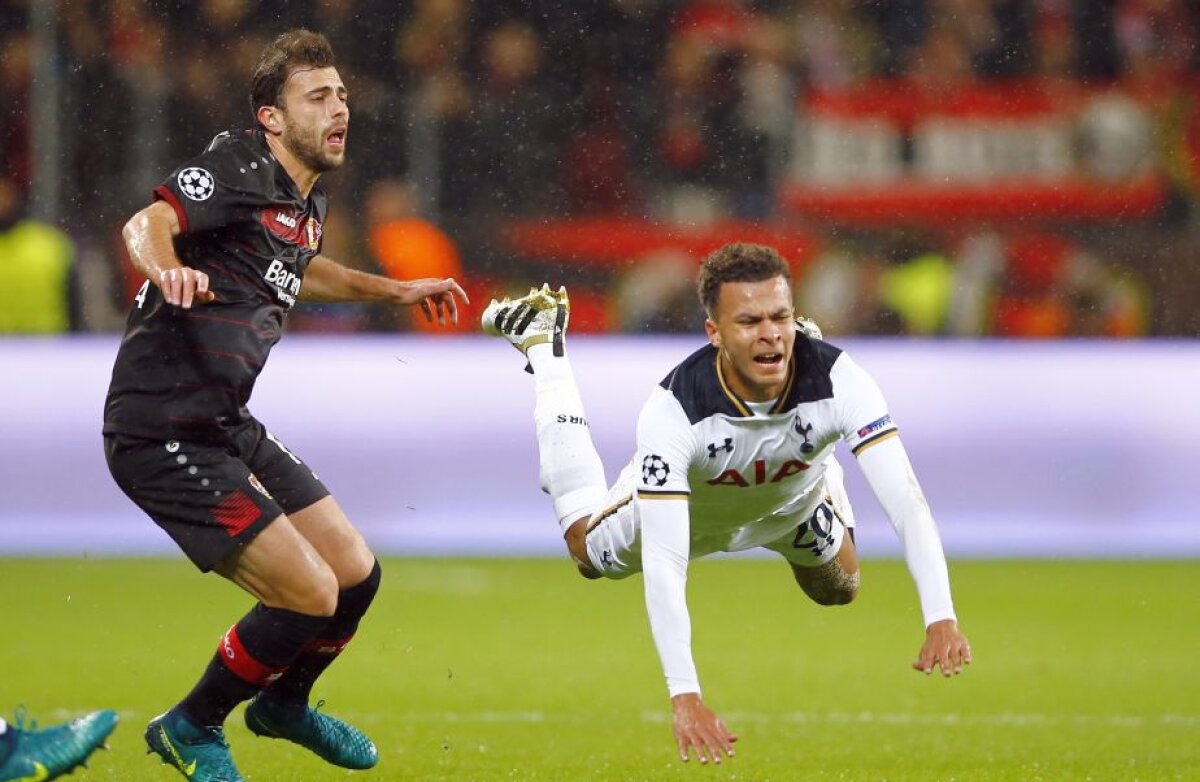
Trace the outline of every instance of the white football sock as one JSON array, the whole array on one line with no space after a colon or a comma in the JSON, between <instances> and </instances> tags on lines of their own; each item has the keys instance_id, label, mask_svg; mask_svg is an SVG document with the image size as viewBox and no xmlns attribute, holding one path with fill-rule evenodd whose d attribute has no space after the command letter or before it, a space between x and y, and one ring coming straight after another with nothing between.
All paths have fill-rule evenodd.
<instances>
[{"instance_id":1,"label":"white football sock","mask_svg":"<svg viewBox=\"0 0 1200 782\"><path fill-rule=\"evenodd\" d=\"M536 400L534 414L539 450L541 488L551 495L558 520L564 534L573 522L596 511L607 490L603 465L592 441L581 398L567 356L554 357L551 344L532 345L526 353L534 372Z\"/></svg>"}]
</instances>

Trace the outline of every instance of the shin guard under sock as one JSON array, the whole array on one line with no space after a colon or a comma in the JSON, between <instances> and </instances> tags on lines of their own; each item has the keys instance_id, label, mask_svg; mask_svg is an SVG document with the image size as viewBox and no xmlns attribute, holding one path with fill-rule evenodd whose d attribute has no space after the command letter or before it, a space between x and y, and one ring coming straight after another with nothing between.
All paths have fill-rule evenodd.
<instances>
[{"instance_id":1,"label":"shin guard under sock","mask_svg":"<svg viewBox=\"0 0 1200 782\"><path fill-rule=\"evenodd\" d=\"M340 591L336 611L318 637L309 642L286 672L265 691L264 696L280 702L295 705L307 704L315 681L333 662L351 641L362 618L371 604L378 590L381 580L381 568L377 560L368 577L358 584Z\"/></svg>"}]
</instances>

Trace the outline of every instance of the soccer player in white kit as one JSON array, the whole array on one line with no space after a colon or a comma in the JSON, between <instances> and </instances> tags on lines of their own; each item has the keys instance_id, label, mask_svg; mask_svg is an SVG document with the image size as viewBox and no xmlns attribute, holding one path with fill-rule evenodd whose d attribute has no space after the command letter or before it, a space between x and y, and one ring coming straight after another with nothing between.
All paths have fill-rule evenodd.
<instances>
[{"instance_id":1,"label":"soccer player in white kit","mask_svg":"<svg viewBox=\"0 0 1200 782\"><path fill-rule=\"evenodd\" d=\"M926 673L958 674L971 659L969 643L957 626L946 564L937 529L882 395L872 378L841 350L823 341L815 324L795 318L788 265L774 249L758 245L731 243L709 255L700 269L699 286L709 344L682 361L652 391L638 418L636 455L608 489L564 347L570 305L564 288L555 293L545 286L518 300L491 301L482 318L485 332L503 336L525 354L536 381L535 411L542 486L550 493L571 556L584 577L618 579L642 571L648 617L672 702L674 735L683 761L694 752L702 763L732 755L736 737L703 702L690 644L691 631L685 592L688 560L716 552L766 548L783 555L803 591L821 605L849 604L858 590L859 568L853 537L854 520L834 450L839 439L849 446L898 535L920 599L927 634L913 667Z\"/></svg>"}]
</instances>

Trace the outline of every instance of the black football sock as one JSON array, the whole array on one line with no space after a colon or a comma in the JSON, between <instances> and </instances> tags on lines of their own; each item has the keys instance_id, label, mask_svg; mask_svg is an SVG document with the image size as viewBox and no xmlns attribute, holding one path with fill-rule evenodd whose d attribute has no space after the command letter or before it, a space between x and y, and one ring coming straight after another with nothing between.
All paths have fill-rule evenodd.
<instances>
[{"instance_id":1,"label":"black football sock","mask_svg":"<svg viewBox=\"0 0 1200 782\"><path fill-rule=\"evenodd\" d=\"M327 669L350 642L377 592L381 581L381 568L377 560L367 579L354 586L340 591L337 609L321 634L309 643L282 676L265 690L264 696L280 703L299 707L307 704L315 681Z\"/></svg>"},{"instance_id":2,"label":"black football sock","mask_svg":"<svg viewBox=\"0 0 1200 782\"><path fill-rule=\"evenodd\" d=\"M321 633L330 621L330 617L307 615L280 608L271 608L259 603L224 635L216 653L196 686L177 706L190 720L202 726L215 727L222 725L234 707L280 678L309 642Z\"/></svg>"}]
</instances>

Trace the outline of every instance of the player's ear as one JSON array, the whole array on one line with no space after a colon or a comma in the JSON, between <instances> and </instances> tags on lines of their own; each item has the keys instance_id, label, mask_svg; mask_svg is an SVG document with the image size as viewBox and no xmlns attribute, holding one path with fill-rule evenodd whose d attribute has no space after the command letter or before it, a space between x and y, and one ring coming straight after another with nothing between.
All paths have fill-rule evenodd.
<instances>
[{"instance_id":1,"label":"player's ear","mask_svg":"<svg viewBox=\"0 0 1200 782\"><path fill-rule=\"evenodd\" d=\"M705 320L705 328L710 344L719 349L721 346L719 334L715 322L710 318Z\"/></svg>"},{"instance_id":2,"label":"player's ear","mask_svg":"<svg viewBox=\"0 0 1200 782\"><path fill-rule=\"evenodd\" d=\"M261 106L257 112L257 118L264 128L269 132L277 134L282 133L284 126L280 111L275 106Z\"/></svg>"}]
</instances>

